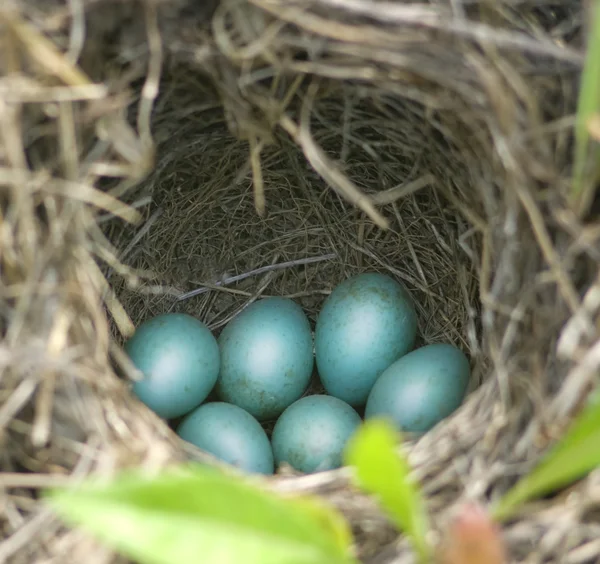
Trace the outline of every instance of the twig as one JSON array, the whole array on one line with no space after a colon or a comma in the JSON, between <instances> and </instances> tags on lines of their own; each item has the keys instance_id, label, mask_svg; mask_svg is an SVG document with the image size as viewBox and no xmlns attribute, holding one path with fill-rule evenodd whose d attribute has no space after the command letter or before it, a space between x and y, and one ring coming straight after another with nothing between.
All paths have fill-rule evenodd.
<instances>
[{"instance_id":1,"label":"twig","mask_svg":"<svg viewBox=\"0 0 600 564\"><path fill-rule=\"evenodd\" d=\"M208 326L211 331L215 331L229 323L234 318L251 305L262 296L267 288L271 284L275 271L271 270L264 275L256 292L240 307L232 313L219 321L212 321Z\"/></svg>"},{"instance_id":2,"label":"twig","mask_svg":"<svg viewBox=\"0 0 600 564\"><path fill-rule=\"evenodd\" d=\"M3 488L28 488L43 489L69 486L73 484L73 478L71 475L61 474L28 473L14 472L2 472L0 475L0 486Z\"/></svg>"},{"instance_id":3,"label":"twig","mask_svg":"<svg viewBox=\"0 0 600 564\"><path fill-rule=\"evenodd\" d=\"M386 25L410 25L433 29L440 32L454 34L483 45L491 45L499 48L523 51L537 55L551 57L578 66L583 64L584 56L578 51L546 41L531 38L523 33L501 30L485 24L451 17L449 13L441 13L429 6L400 4L391 2L362 2L358 0L320 0L323 4L359 15L377 20ZM292 7L284 10L273 1L257 0L249 0L252 4L280 18L318 33L323 31L322 27L316 27L320 20L313 14L308 14L305 7L298 9ZM329 25L326 31L328 36L342 41L347 40L348 33L361 33L350 26L337 21L335 26Z\"/></svg>"},{"instance_id":4,"label":"twig","mask_svg":"<svg viewBox=\"0 0 600 564\"><path fill-rule=\"evenodd\" d=\"M106 306L112 316L119 331L123 337L128 338L135 332L135 327L129 316L110 285L98 266L92 257L86 257L88 265L88 272L90 277L95 284L100 295L102 295Z\"/></svg>"},{"instance_id":5,"label":"twig","mask_svg":"<svg viewBox=\"0 0 600 564\"><path fill-rule=\"evenodd\" d=\"M309 88L302 107L300 125L298 126L286 115L281 116L279 124L302 148L307 159L315 171L326 181L329 186L353 205L361 209L379 228L388 229L389 222L375 207L371 198L363 193L351 180L344 175L326 155L322 148L316 144L310 132L309 126L312 103L317 93L317 83L313 82Z\"/></svg>"},{"instance_id":6,"label":"twig","mask_svg":"<svg viewBox=\"0 0 600 564\"><path fill-rule=\"evenodd\" d=\"M234 283L250 277L273 271L280 270L296 266L304 265L333 259L338 256L334 253L324 255L315 257L310 257L303 259L299 259L261 267L245 273L223 279L212 284L214 286L222 286ZM196 289L178 296L176 301L182 301L209 291L211 288L205 286Z\"/></svg>"},{"instance_id":7,"label":"twig","mask_svg":"<svg viewBox=\"0 0 600 564\"><path fill-rule=\"evenodd\" d=\"M249 140L251 149L250 154L250 158L253 180L254 195L256 212L260 217L264 217L266 209L266 202L264 190L264 184L260 160L260 155L264 145L264 140L258 139L255 135L251 135Z\"/></svg>"},{"instance_id":8,"label":"twig","mask_svg":"<svg viewBox=\"0 0 600 564\"><path fill-rule=\"evenodd\" d=\"M59 78L65 83L71 86L87 86L93 83L80 68L67 59L52 41L41 33L33 26L14 15L3 11L2 15L4 21L20 40L33 60L43 67L46 72Z\"/></svg>"},{"instance_id":9,"label":"twig","mask_svg":"<svg viewBox=\"0 0 600 564\"><path fill-rule=\"evenodd\" d=\"M572 282L562 266L560 257L553 245L552 240L547 228L542 214L531 194L525 187L518 187L517 194L529 218L533 230L540 248L545 259L553 274L560 292L572 314L576 313L579 307L579 300L577 292Z\"/></svg>"},{"instance_id":10,"label":"twig","mask_svg":"<svg viewBox=\"0 0 600 564\"><path fill-rule=\"evenodd\" d=\"M71 198L94 206L110 213L129 223L138 224L143 216L136 210L111 195L85 183L72 181L64 179L51 178L46 172L32 173L25 168L19 169L4 167L0 167L0 182L17 186L25 182L29 184L29 189L49 194Z\"/></svg>"},{"instance_id":11,"label":"twig","mask_svg":"<svg viewBox=\"0 0 600 564\"><path fill-rule=\"evenodd\" d=\"M85 40L86 32L85 8L82 0L70 0L68 1L72 22L69 34L69 48L66 57L72 64L76 64L82 52Z\"/></svg>"},{"instance_id":12,"label":"twig","mask_svg":"<svg viewBox=\"0 0 600 564\"><path fill-rule=\"evenodd\" d=\"M23 379L17 388L12 393L9 399L5 400L0 410L0 430L3 430L6 426L32 397L37 388L39 381L35 375Z\"/></svg>"},{"instance_id":13,"label":"twig","mask_svg":"<svg viewBox=\"0 0 600 564\"><path fill-rule=\"evenodd\" d=\"M435 177L431 174L425 174L417 179L407 183L403 183L387 190L372 195L371 198L374 204L382 205L392 203L404 198L423 188L427 187L435 181Z\"/></svg>"},{"instance_id":14,"label":"twig","mask_svg":"<svg viewBox=\"0 0 600 564\"><path fill-rule=\"evenodd\" d=\"M46 507L42 507L37 514L29 518L29 520L15 532L10 536L2 540L0 544L0 562L6 562L9 558L20 550L24 546L31 542L33 538L37 537L41 529L44 529L43 533L47 534L52 532L52 525L53 513L51 509Z\"/></svg>"},{"instance_id":15,"label":"twig","mask_svg":"<svg viewBox=\"0 0 600 564\"><path fill-rule=\"evenodd\" d=\"M121 254L120 259L122 261L124 261L131 251L135 248L142 238L146 235L157 220L159 219L163 212L163 208L158 208L148 219L135 235L125 248Z\"/></svg>"},{"instance_id":16,"label":"twig","mask_svg":"<svg viewBox=\"0 0 600 564\"><path fill-rule=\"evenodd\" d=\"M147 2L145 5L145 21L147 30L147 34L149 53L148 69L146 79L142 89L142 94L140 104L138 109L137 124L138 130L142 143L148 148L153 149L154 144L151 131L151 115L154 102L158 96L160 79L163 59L163 47L159 29L157 11L153 2Z\"/></svg>"}]
</instances>

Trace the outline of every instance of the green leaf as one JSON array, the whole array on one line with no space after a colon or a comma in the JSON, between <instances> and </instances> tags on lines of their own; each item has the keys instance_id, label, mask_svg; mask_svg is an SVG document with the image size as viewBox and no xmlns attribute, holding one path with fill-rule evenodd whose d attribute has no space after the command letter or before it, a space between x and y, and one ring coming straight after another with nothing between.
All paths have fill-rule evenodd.
<instances>
[{"instance_id":1,"label":"green leaf","mask_svg":"<svg viewBox=\"0 0 600 564\"><path fill-rule=\"evenodd\" d=\"M430 549L426 539L428 528L428 520L424 502L419 487L410 476L410 468L408 462L400 449L400 435L391 424L382 419L372 419L365 422L348 442L345 453L346 463L354 468L358 485L363 490L374 495L395 524L409 536L421 560L427 563L430 559Z\"/></svg>"},{"instance_id":2,"label":"green leaf","mask_svg":"<svg viewBox=\"0 0 600 564\"><path fill-rule=\"evenodd\" d=\"M150 479L137 472L126 472L110 483L89 482L78 489L56 490L47 494L47 501L67 523L81 527L120 553L142 564L179 564L183 562L200 562L208 564L349 564L356 561L350 556L351 534L346 521L330 507L312 498L287 498L258 488L237 477L228 476L211 468L198 466L170 470Z\"/></svg>"},{"instance_id":3,"label":"green leaf","mask_svg":"<svg viewBox=\"0 0 600 564\"><path fill-rule=\"evenodd\" d=\"M572 197L579 205L582 201L586 203L591 200L591 192L594 188L595 178L585 179L587 163L591 157L594 162L599 155L598 146L594 146L591 156L589 149L590 143L590 136L587 124L589 119L600 110L600 1L594 0L589 4L593 19L591 23L587 54L581 79L575 134L574 175L572 189ZM598 165L594 171L598 173Z\"/></svg>"},{"instance_id":4,"label":"green leaf","mask_svg":"<svg viewBox=\"0 0 600 564\"><path fill-rule=\"evenodd\" d=\"M557 444L528 475L524 477L498 501L492 512L493 517L498 520L503 520L511 516L520 504L534 498L550 493L579 479L596 467L600 465L600 390L596 390L580 414L572 423L568 431Z\"/></svg>"}]
</instances>

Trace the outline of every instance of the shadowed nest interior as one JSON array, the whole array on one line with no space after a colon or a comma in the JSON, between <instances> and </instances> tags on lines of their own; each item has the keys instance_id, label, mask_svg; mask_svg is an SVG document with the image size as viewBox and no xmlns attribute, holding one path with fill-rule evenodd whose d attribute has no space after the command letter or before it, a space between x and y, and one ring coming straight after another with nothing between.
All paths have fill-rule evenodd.
<instances>
[{"instance_id":1,"label":"shadowed nest interior","mask_svg":"<svg viewBox=\"0 0 600 564\"><path fill-rule=\"evenodd\" d=\"M588 394L598 374L600 227L591 189L574 205L569 198L573 125L587 16L580 2L510 1L368 2L364 0L224 0L220 2L75 0L68 2L9 2L0 12L4 58L0 58L0 276L0 488L0 562L115 562L122 560L80 532L64 528L38 500L39 488L129 466L155 468L202 455L179 442L168 427L129 394L125 374L132 374L120 346L142 320L165 311L189 312L205 321L216 332L253 300L269 295L294 297L314 321L326 294L347 276L372 269L389 273L404 283L414 297L419 317L419 343L449 341L469 353L475 371L470 394L460 410L407 448L438 528L463 499L493 500L525 473L565 428ZM503 529L514 562L594 563L600 557L599 478L593 473L569 492L530 505ZM354 528L358 554L367 563L413 562L408 544L387 522L370 499L350 487L345 469L308 476L280 475L266 485L284 491L319 493L342 510Z\"/></svg>"}]
</instances>

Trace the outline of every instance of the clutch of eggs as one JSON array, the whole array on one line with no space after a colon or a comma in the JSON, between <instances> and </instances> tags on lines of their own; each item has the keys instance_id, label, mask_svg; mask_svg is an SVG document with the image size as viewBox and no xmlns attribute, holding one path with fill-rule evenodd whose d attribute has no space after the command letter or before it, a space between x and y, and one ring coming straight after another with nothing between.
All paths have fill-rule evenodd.
<instances>
[{"instance_id":1,"label":"clutch of eggs","mask_svg":"<svg viewBox=\"0 0 600 564\"><path fill-rule=\"evenodd\" d=\"M364 405L370 391L380 374L392 363L412 349L417 334L417 318L414 306L404 287L388 276L380 273L366 273L348 279L337 286L325 301L319 314L315 330L315 351L317 368L322 383L327 393L340 399L355 407Z\"/></svg>"},{"instance_id":2,"label":"clutch of eggs","mask_svg":"<svg viewBox=\"0 0 600 564\"><path fill-rule=\"evenodd\" d=\"M347 279L336 287L324 302L315 325L314 350L310 322L301 307L291 299L278 297L258 299L225 326L217 340L204 323L186 314L163 314L142 323L124 348L144 378L133 384L132 391L146 405L166 420L185 416L176 430L181 438L220 459L250 473L271 474L283 461L304 474L340 467L345 444L362 421L356 409L364 407L364 418L385 417L395 424L399 430L423 434L461 406L470 377L470 365L464 353L449 344L432 344L413 350L417 333L417 317L413 301L403 286L389 276L378 273L366 273ZM305 395L315 367L327 395ZM275 421L271 441L260 423ZM212 391L217 399L206 403Z\"/></svg>"},{"instance_id":3,"label":"clutch of eggs","mask_svg":"<svg viewBox=\"0 0 600 564\"><path fill-rule=\"evenodd\" d=\"M142 323L125 345L125 351L133 363L143 374L143 378L133 384L132 391L138 398L157 414L166 419L177 418L191 411L206 399L215 385L220 369L220 355L217 341L206 325L192 316L178 313L171 313L157 316Z\"/></svg>"},{"instance_id":4,"label":"clutch of eggs","mask_svg":"<svg viewBox=\"0 0 600 564\"><path fill-rule=\"evenodd\" d=\"M314 364L312 335L309 320L300 306L289 298L271 297L254 302L228 324L221 333L218 340L221 358L221 367L215 390L221 400L241 407L261 421L276 419L289 405L301 397L308 387Z\"/></svg>"},{"instance_id":5,"label":"clutch of eggs","mask_svg":"<svg viewBox=\"0 0 600 564\"><path fill-rule=\"evenodd\" d=\"M424 433L455 411L463 401L470 378L470 367L468 359L459 349L449 344L440 343L423 346L403 356L387 368L376 381L369 395L365 410L365 418L383 417L389 419L401 430L413 433Z\"/></svg>"},{"instance_id":6,"label":"clutch of eggs","mask_svg":"<svg viewBox=\"0 0 600 564\"><path fill-rule=\"evenodd\" d=\"M310 395L302 398L290 405L277 420L272 435L272 443L275 461L278 466L284 461L295 469L304 473L310 473L334 469L341 466L343 453L346 443L361 423L361 419L357 412L348 404L334 397L325 395Z\"/></svg>"},{"instance_id":7,"label":"clutch of eggs","mask_svg":"<svg viewBox=\"0 0 600 564\"><path fill-rule=\"evenodd\" d=\"M236 405L220 402L210 402L202 405L186 416L177 428L177 434L184 440L194 445L221 460L249 473L272 474L274 470L274 465L272 448L266 433L258 421L247 412Z\"/></svg>"}]
</instances>

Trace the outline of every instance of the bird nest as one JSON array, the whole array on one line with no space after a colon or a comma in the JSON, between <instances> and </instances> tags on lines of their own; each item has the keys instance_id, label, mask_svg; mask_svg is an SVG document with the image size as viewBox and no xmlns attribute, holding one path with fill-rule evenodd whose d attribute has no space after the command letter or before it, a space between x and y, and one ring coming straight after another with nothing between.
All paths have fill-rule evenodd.
<instances>
[{"instance_id":1,"label":"bird nest","mask_svg":"<svg viewBox=\"0 0 600 564\"><path fill-rule=\"evenodd\" d=\"M215 333L252 301L268 295L293 297L314 321L326 295L346 277L369 270L389 273L408 288L417 306L420 343L451 342L469 354L474 375L466 402L455 414L406 446L437 527L466 498L486 504L503 493L533 466L579 410L598 374L600 228L591 199L576 208L569 202L572 131L586 17L580 2L444 1L417 4L360 0L223 0L219 2L74 0L68 3L11 0L0 11L3 56L0 60L0 275L0 488L0 562L115 562L120 558L81 532L64 527L38 499L41 488L131 466L156 467L201 456L129 393L126 375L131 371L120 345L145 318L169 311L187 312L205 321ZM502 530L514 562L595 563L600 557L599 482L594 473L567 492L527 507ZM410 549L369 498L350 487L345 469L304 476L282 474L269 479L275 490L318 493L340 509L352 524L361 560L381 564L412 562Z\"/></svg>"}]
</instances>

